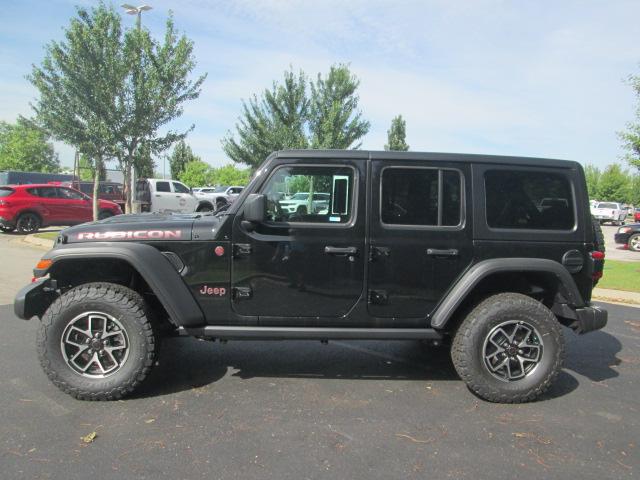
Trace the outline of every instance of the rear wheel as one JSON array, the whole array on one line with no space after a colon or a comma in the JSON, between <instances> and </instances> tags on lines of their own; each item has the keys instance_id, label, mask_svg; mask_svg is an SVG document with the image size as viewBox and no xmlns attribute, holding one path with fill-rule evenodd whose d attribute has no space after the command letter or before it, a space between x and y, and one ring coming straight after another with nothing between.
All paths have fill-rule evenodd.
<instances>
[{"instance_id":1,"label":"rear wheel","mask_svg":"<svg viewBox=\"0 0 640 480\"><path fill-rule=\"evenodd\" d=\"M37 341L38 353L41 365L50 380L60 389L78 399L87 400L110 400L117 399L132 392L146 377L154 364L157 348L152 320L149 312L141 296L132 290L118 285L106 283L91 283L70 290L57 299L46 312L38 329Z\"/></svg>"},{"instance_id":2,"label":"rear wheel","mask_svg":"<svg viewBox=\"0 0 640 480\"><path fill-rule=\"evenodd\" d=\"M16 223L17 228L20 233L25 234L31 234L36 233L39 229L41 225L41 220L36 214L32 213L23 213L18 219Z\"/></svg>"},{"instance_id":3,"label":"rear wheel","mask_svg":"<svg viewBox=\"0 0 640 480\"><path fill-rule=\"evenodd\" d=\"M529 297L514 293L504 293L489 297L475 308L465 319L455 335L451 352L453 363L458 373L470 390L488 401L504 403L520 403L532 400L547 390L559 373L564 357L565 347L563 334L557 319L546 307Z\"/></svg>"}]
</instances>

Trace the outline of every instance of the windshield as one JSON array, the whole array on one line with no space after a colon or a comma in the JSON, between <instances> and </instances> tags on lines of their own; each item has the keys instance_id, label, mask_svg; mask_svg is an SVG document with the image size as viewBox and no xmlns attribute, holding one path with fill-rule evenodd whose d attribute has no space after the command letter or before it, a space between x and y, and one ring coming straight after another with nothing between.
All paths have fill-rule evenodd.
<instances>
[{"instance_id":1,"label":"windshield","mask_svg":"<svg viewBox=\"0 0 640 480\"><path fill-rule=\"evenodd\" d=\"M309 193L297 193L291 197L291 200L307 200L309 195Z\"/></svg>"},{"instance_id":2,"label":"windshield","mask_svg":"<svg viewBox=\"0 0 640 480\"><path fill-rule=\"evenodd\" d=\"M212 193L221 193L225 192L228 187L224 186L220 187L218 187L212 191L214 192Z\"/></svg>"}]
</instances>

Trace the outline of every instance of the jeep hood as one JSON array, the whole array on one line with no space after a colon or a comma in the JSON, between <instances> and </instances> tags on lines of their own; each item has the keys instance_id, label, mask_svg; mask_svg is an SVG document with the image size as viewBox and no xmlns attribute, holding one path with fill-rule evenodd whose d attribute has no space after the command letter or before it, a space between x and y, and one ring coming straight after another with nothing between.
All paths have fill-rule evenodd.
<instances>
[{"instance_id":1,"label":"jeep hood","mask_svg":"<svg viewBox=\"0 0 640 480\"><path fill-rule=\"evenodd\" d=\"M196 223L198 232L208 232L207 239L213 239L219 230L219 226L225 217L199 214L127 214L114 216L101 221L86 223L62 230L56 240L56 245L93 242L111 242L126 241L130 242L177 241L187 241L192 240L194 227Z\"/></svg>"}]
</instances>

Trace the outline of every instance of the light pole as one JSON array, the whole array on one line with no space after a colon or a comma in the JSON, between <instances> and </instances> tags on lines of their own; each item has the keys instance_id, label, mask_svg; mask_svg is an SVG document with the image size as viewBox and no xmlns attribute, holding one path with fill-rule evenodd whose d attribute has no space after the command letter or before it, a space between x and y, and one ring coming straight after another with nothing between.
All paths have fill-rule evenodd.
<instances>
[{"instance_id":1,"label":"light pole","mask_svg":"<svg viewBox=\"0 0 640 480\"><path fill-rule=\"evenodd\" d=\"M147 11L152 9L153 7L147 5L143 5L136 7L130 4L121 4L121 8L122 7L126 9L126 13L132 15L137 15L136 25L138 30L141 31L141 15L142 11ZM130 192L132 192L135 184L135 170L132 165L131 170L129 177L130 187ZM135 148L134 150L134 156L135 154ZM131 213L130 211L126 213ZM139 213L138 211L134 213ZM129 202L126 203L129 205Z\"/></svg>"},{"instance_id":2,"label":"light pole","mask_svg":"<svg viewBox=\"0 0 640 480\"><path fill-rule=\"evenodd\" d=\"M121 4L121 7L125 8L127 14L133 15L137 15L137 27L140 28L141 26L141 13L144 9L144 11L150 10L154 7L143 5L138 7L128 4Z\"/></svg>"}]
</instances>

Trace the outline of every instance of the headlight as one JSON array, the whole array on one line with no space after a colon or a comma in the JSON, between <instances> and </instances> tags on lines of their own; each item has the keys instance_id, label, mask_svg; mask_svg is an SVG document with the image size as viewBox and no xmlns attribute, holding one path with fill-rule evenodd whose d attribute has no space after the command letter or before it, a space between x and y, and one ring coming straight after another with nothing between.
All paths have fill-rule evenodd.
<instances>
[{"instance_id":1,"label":"headlight","mask_svg":"<svg viewBox=\"0 0 640 480\"><path fill-rule=\"evenodd\" d=\"M631 229L630 227L620 227L617 233L628 233L632 230Z\"/></svg>"}]
</instances>

